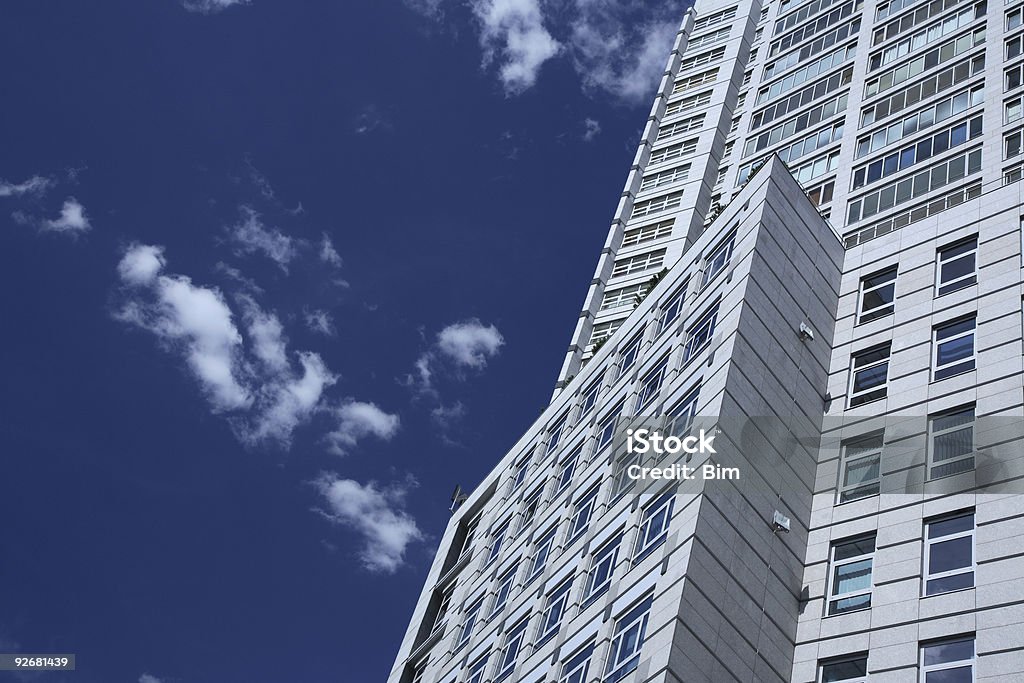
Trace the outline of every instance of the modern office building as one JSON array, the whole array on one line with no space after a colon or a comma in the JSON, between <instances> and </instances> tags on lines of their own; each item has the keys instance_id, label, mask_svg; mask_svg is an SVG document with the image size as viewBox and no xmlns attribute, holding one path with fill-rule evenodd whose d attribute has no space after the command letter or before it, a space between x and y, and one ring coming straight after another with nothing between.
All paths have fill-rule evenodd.
<instances>
[{"instance_id":1,"label":"modern office building","mask_svg":"<svg viewBox=\"0 0 1024 683\"><path fill-rule=\"evenodd\" d=\"M986 0L775 0L766 3L699 0L683 21L568 349L551 404L453 513L389 679L393 683L741 681L745 683L1024 681L1024 239L1024 0L988 7ZM717 454L697 456L741 472L738 480L639 483L626 475L635 458L622 447L625 427L653 421L678 435L705 423L717 428Z\"/></svg>"}]
</instances>

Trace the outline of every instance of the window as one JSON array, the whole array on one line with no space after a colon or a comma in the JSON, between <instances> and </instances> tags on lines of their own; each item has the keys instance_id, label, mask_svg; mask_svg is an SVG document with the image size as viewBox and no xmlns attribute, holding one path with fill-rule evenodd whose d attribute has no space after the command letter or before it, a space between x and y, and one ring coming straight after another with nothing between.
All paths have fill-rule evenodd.
<instances>
[{"instance_id":1,"label":"window","mask_svg":"<svg viewBox=\"0 0 1024 683\"><path fill-rule=\"evenodd\" d=\"M668 363L668 354L656 364L652 370L647 373L641 381L636 412L638 414L654 400L659 392L664 379L665 373Z\"/></svg>"},{"instance_id":2,"label":"window","mask_svg":"<svg viewBox=\"0 0 1024 683\"><path fill-rule=\"evenodd\" d=\"M880 462L883 445L883 433L878 433L870 436L844 441L842 445L842 458L840 468L839 502L843 503L878 494L880 490Z\"/></svg>"},{"instance_id":3,"label":"window","mask_svg":"<svg viewBox=\"0 0 1024 683\"><path fill-rule=\"evenodd\" d=\"M538 540L535 545L535 551L533 560L528 577L532 579L544 570L545 565L553 547L557 529L553 527Z\"/></svg>"},{"instance_id":4,"label":"window","mask_svg":"<svg viewBox=\"0 0 1024 683\"><path fill-rule=\"evenodd\" d=\"M974 678L975 645L973 636L951 640L945 640L922 645L920 657L921 675L920 683L973 683Z\"/></svg>"},{"instance_id":5,"label":"window","mask_svg":"<svg viewBox=\"0 0 1024 683\"><path fill-rule=\"evenodd\" d=\"M908 107L912 107L921 101L955 86L984 70L984 55L982 54L962 61L914 84L896 92L880 100L862 110L861 125L867 126L897 113Z\"/></svg>"},{"instance_id":6,"label":"window","mask_svg":"<svg viewBox=\"0 0 1024 683\"><path fill-rule=\"evenodd\" d=\"M559 473L555 493L556 496L566 489L571 482L575 469L583 448L582 442L570 455L563 459L559 466Z\"/></svg>"},{"instance_id":7,"label":"window","mask_svg":"<svg viewBox=\"0 0 1024 683\"><path fill-rule=\"evenodd\" d=\"M720 242L705 256L702 268L701 288L703 288L719 273L729 264L733 252L736 235L735 230Z\"/></svg>"},{"instance_id":8,"label":"window","mask_svg":"<svg viewBox=\"0 0 1024 683\"><path fill-rule=\"evenodd\" d=\"M720 60L724 57L725 51L724 46L713 50L709 51L690 57L681 60L678 71L682 72Z\"/></svg>"},{"instance_id":9,"label":"window","mask_svg":"<svg viewBox=\"0 0 1024 683\"><path fill-rule=\"evenodd\" d=\"M467 683L483 683L489 653L487 653L474 662L470 667L468 676Z\"/></svg>"},{"instance_id":10,"label":"window","mask_svg":"<svg viewBox=\"0 0 1024 683\"><path fill-rule=\"evenodd\" d=\"M652 165L676 159L686 155L691 154L696 150L698 139L694 138L670 146L654 149L651 153L649 164ZM674 135L681 130L671 133ZM699 118L703 119L703 115Z\"/></svg>"},{"instance_id":11,"label":"window","mask_svg":"<svg viewBox=\"0 0 1024 683\"><path fill-rule=\"evenodd\" d=\"M855 156L859 158L951 118L975 106L982 104L984 99L984 86L979 84L971 88L942 99L938 102L858 139Z\"/></svg>"},{"instance_id":12,"label":"window","mask_svg":"<svg viewBox=\"0 0 1024 683\"><path fill-rule=\"evenodd\" d=\"M603 378L603 374L591 382L583 391L581 395L579 417L581 418L590 412L596 404L602 386Z\"/></svg>"},{"instance_id":13,"label":"window","mask_svg":"<svg viewBox=\"0 0 1024 683\"><path fill-rule=\"evenodd\" d=\"M829 597L827 613L830 616L871 607L872 571L873 558L875 550L875 534L857 539L844 541L832 545L832 549Z\"/></svg>"},{"instance_id":14,"label":"window","mask_svg":"<svg viewBox=\"0 0 1024 683\"><path fill-rule=\"evenodd\" d=\"M665 116L669 116L701 107L706 105L711 102L712 91L708 90L670 103L666 108L665 112Z\"/></svg>"},{"instance_id":15,"label":"window","mask_svg":"<svg viewBox=\"0 0 1024 683\"><path fill-rule=\"evenodd\" d=\"M622 494L632 487L634 480L627 475L630 467L635 464L640 464L641 460L641 454L630 452L628 450L616 456L612 475L613 483L613 500L618 498Z\"/></svg>"},{"instance_id":16,"label":"window","mask_svg":"<svg viewBox=\"0 0 1024 683\"><path fill-rule=\"evenodd\" d=\"M851 0L840 7L822 15L813 20L803 24L798 28L771 43L768 56L773 56L791 47L841 21L852 15L856 11L858 11L863 3L862 0Z\"/></svg>"},{"instance_id":17,"label":"window","mask_svg":"<svg viewBox=\"0 0 1024 683\"><path fill-rule=\"evenodd\" d=\"M596 323L593 327L590 340L590 345L594 345L612 336L622 324L623 319Z\"/></svg>"},{"instance_id":18,"label":"window","mask_svg":"<svg viewBox=\"0 0 1024 683\"><path fill-rule=\"evenodd\" d=\"M527 529L532 522L538 509L543 491L543 485L539 485L523 499L523 510L521 523L519 529L521 531Z\"/></svg>"},{"instance_id":19,"label":"window","mask_svg":"<svg viewBox=\"0 0 1024 683\"><path fill-rule=\"evenodd\" d=\"M663 171L644 176L639 189L640 193L652 189L684 180L688 177L691 164L682 164L682 165ZM671 232L671 222L667 232Z\"/></svg>"},{"instance_id":20,"label":"window","mask_svg":"<svg viewBox=\"0 0 1024 683\"><path fill-rule=\"evenodd\" d=\"M978 238L974 237L939 249L937 257L938 265L937 297L976 284Z\"/></svg>"},{"instance_id":21,"label":"window","mask_svg":"<svg viewBox=\"0 0 1024 683\"><path fill-rule=\"evenodd\" d=\"M862 351L853 355L852 362L850 397L850 408L855 407L878 399L885 398L887 394L888 371L891 347L891 342L886 344Z\"/></svg>"},{"instance_id":22,"label":"window","mask_svg":"<svg viewBox=\"0 0 1024 683\"><path fill-rule=\"evenodd\" d=\"M865 323L892 314L894 310L895 288L898 267L895 266L862 278L860 285L860 302L858 322Z\"/></svg>"},{"instance_id":23,"label":"window","mask_svg":"<svg viewBox=\"0 0 1024 683\"><path fill-rule=\"evenodd\" d=\"M724 22L733 19L736 15L736 8L734 7L720 12L696 19L691 32L696 32Z\"/></svg>"},{"instance_id":24,"label":"window","mask_svg":"<svg viewBox=\"0 0 1024 683\"><path fill-rule=\"evenodd\" d=\"M573 517L570 521L569 531L567 544L572 542L587 529L595 508L597 499L599 492L599 485L596 485L575 502Z\"/></svg>"},{"instance_id":25,"label":"window","mask_svg":"<svg viewBox=\"0 0 1024 683\"><path fill-rule=\"evenodd\" d=\"M973 470L975 465L974 454L975 450L974 435L975 409L973 405L948 411L929 417L929 479L935 479Z\"/></svg>"},{"instance_id":26,"label":"window","mask_svg":"<svg viewBox=\"0 0 1024 683\"><path fill-rule=\"evenodd\" d=\"M515 666L518 655L523 643L528 624L528 618L523 620L513 627L507 634L505 638L505 645L499 657L495 676L495 680L499 680L512 672Z\"/></svg>"},{"instance_id":27,"label":"window","mask_svg":"<svg viewBox=\"0 0 1024 683\"><path fill-rule=\"evenodd\" d=\"M429 658L425 658L413 667L413 674L410 683L423 683L424 678L429 662Z\"/></svg>"},{"instance_id":28,"label":"window","mask_svg":"<svg viewBox=\"0 0 1024 683\"><path fill-rule=\"evenodd\" d=\"M856 53L856 44L852 43L829 53L805 66L792 72L768 86L759 89L755 104L760 105L816 77L854 57Z\"/></svg>"},{"instance_id":29,"label":"window","mask_svg":"<svg viewBox=\"0 0 1024 683\"><path fill-rule=\"evenodd\" d=\"M444 626L447 617L454 591L453 585L442 592L432 628L430 633L435 633Z\"/></svg>"},{"instance_id":30,"label":"window","mask_svg":"<svg viewBox=\"0 0 1024 683\"><path fill-rule=\"evenodd\" d=\"M933 346L934 350L933 367L933 380L940 380L975 369L975 339L976 317L969 317L935 327L933 331Z\"/></svg>"},{"instance_id":31,"label":"window","mask_svg":"<svg viewBox=\"0 0 1024 683\"><path fill-rule=\"evenodd\" d=\"M622 243L622 247L632 246L658 239L671 235L674 219L667 220L633 229L627 230L624 234ZM689 171L689 165L686 165L686 170Z\"/></svg>"},{"instance_id":32,"label":"window","mask_svg":"<svg viewBox=\"0 0 1024 683\"><path fill-rule=\"evenodd\" d=\"M853 69L850 67L807 86L797 92L778 101L753 114L751 120L750 131L759 128L835 91L852 81ZM844 99L841 103L844 110L847 103ZM849 97L845 92L836 97Z\"/></svg>"},{"instance_id":33,"label":"window","mask_svg":"<svg viewBox=\"0 0 1024 683\"><path fill-rule=\"evenodd\" d=\"M966 26L978 18L984 16L986 8L986 2L981 2L937 21L875 53L870 56L868 70L872 71L903 57L911 52L943 38ZM875 30L874 45L886 38L884 29ZM901 20L894 23L902 26L905 22Z\"/></svg>"},{"instance_id":34,"label":"window","mask_svg":"<svg viewBox=\"0 0 1024 683\"><path fill-rule=\"evenodd\" d=\"M776 20L773 31L773 35L777 35L802 22L811 16L836 3L839 0L815 0L801 6L799 10ZM779 7L779 13L785 12L789 7L785 3Z\"/></svg>"},{"instance_id":35,"label":"window","mask_svg":"<svg viewBox=\"0 0 1024 683\"><path fill-rule=\"evenodd\" d=\"M848 233L845 237L845 242L847 249L864 243L893 231L942 212L966 201L981 196L981 183L972 183L967 186L961 187L932 199L926 202L894 214L883 220L863 228Z\"/></svg>"},{"instance_id":36,"label":"window","mask_svg":"<svg viewBox=\"0 0 1024 683\"><path fill-rule=\"evenodd\" d=\"M719 306L717 301L693 323L688 327L684 351L683 363L686 364L710 343L713 337Z\"/></svg>"},{"instance_id":37,"label":"window","mask_svg":"<svg viewBox=\"0 0 1024 683\"><path fill-rule=\"evenodd\" d=\"M595 453L603 448L612 441L618 417L621 413L624 406L624 400L618 403L602 420L599 425L599 431L597 440L594 451Z\"/></svg>"},{"instance_id":38,"label":"window","mask_svg":"<svg viewBox=\"0 0 1024 683\"><path fill-rule=\"evenodd\" d=\"M587 677L589 670L591 658L595 647L594 643L590 643L566 660L563 663L558 683L587 683Z\"/></svg>"},{"instance_id":39,"label":"window","mask_svg":"<svg viewBox=\"0 0 1024 683\"><path fill-rule=\"evenodd\" d=\"M659 267L663 264L665 253L665 249L660 249L616 261L612 271L612 277L617 277L653 269Z\"/></svg>"},{"instance_id":40,"label":"window","mask_svg":"<svg viewBox=\"0 0 1024 683\"><path fill-rule=\"evenodd\" d=\"M550 453L557 448L561 440L568 417L568 411L555 421L555 422L549 429L548 443L546 453Z\"/></svg>"},{"instance_id":41,"label":"window","mask_svg":"<svg viewBox=\"0 0 1024 683\"><path fill-rule=\"evenodd\" d=\"M679 192L663 195L648 200L635 203L633 206L630 217L636 218L679 207L682 201L683 193Z\"/></svg>"},{"instance_id":42,"label":"window","mask_svg":"<svg viewBox=\"0 0 1024 683\"><path fill-rule=\"evenodd\" d=\"M483 597L480 597L465 609L458 642L459 647L464 644L470 639L483 604Z\"/></svg>"},{"instance_id":43,"label":"window","mask_svg":"<svg viewBox=\"0 0 1024 683\"><path fill-rule=\"evenodd\" d=\"M603 683L615 683L637 668L639 662L641 648L645 638L649 614L653 601L653 597L648 597L636 606L620 617L616 621L610 646L608 663Z\"/></svg>"},{"instance_id":44,"label":"window","mask_svg":"<svg viewBox=\"0 0 1024 683\"><path fill-rule=\"evenodd\" d=\"M584 593L585 601L590 601L609 587L617 558L622 534L616 536L599 549L592 555L587 577L586 587Z\"/></svg>"},{"instance_id":45,"label":"window","mask_svg":"<svg viewBox=\"0 0 1024 683\"><path fill-rule=\"evenodd\" d=\"M478 512L475 516L464 522L463 538L459 556L461 557L471 550L473 541L481 518L482 512Z\"/></svg>"},{"instance_id":46,"label":"window","mask_svg":"<svg viewBox=\"0 0 1024 683\"><path fill-rule=\"evenodd\" d=\"M666 430L666 434L682 438L688 435L695 415L698 402L700 386L698 385L690 390L684 397L669 410Z\"/></svg>"},{"instance_id":47,"label":"window","mask_svg":"<svg viewBox=\"0 0 1024 683\"><path fill-rule=\"evenodd\" d=\"M716 68L689 77L675 82L671 95L675 95L690 89L715 81L718 75L719 70ZM722 29L727 32L729 29Z\"/></svg>"},{"instance_id":48,"label":"window","mask_svg":"<svg viewBox=\"0 0 1024 683\"><path fill-rule=\"evenodd\" d=\"M632 308L636 306L641 299L645 296L649 287L648 283L644 282L638 284L612 290L606 292L603 297L601 305L599 310L609 310L628 306Z\"/></svg>"},{"instance_id":49,"label":"window","mask_svg":"<svg viewBox=\"0 0 1024 683\"><path fill-rule=\"evenodd\" d=\"M1005 20L1006 30L1009 31L1019 27L1024 23L1024 8L1018 7L1005 13Z\"/></svg>"},{"instance_id":50,"label":"window","mask_svg":"<svg viewBox=\"0 0 1024 683\"><path fill-rule=\"evenodd\" d=\"M926 596L973 587L974 583L974 511L926 522L925 559L925 588L924 592Z\"/></svg>"},{"instance_id":51,"label":"window","mask_svg":"<svg viewBox=\"0 0 1024 683\"><path fill-rule=\"evenodd\" d=\"M688 278L662 307L661 317L659 323L659 334L678 318L683 306L688 286Z\"/></svg>"},{"instance_id":52,"label":"window","mask_svg":"<svg viewBox=\"0 0 1024 683\"><path fill-rule=\"evenodd\" d=\"M716 178L715 185L721 185L724 181L727 175L729 167L725 166L718 169Z\"/></svg>"},{"instance_id":53,"label":"window","mask_svg":"<svg viewBox=\"0 0 1024 683\"><path fill-rule=\"evenodd\" d=\"M491 609L492 616L502 609L506 603L515 580L518 567L518 562L501 575Z\"/></svg>"},{"instance_id":54,"label":"window","mask_svg":"<svg viewBox=\"0 0 1024 683\"><path fill-rule=\"evenodd\" d=\"M515 465L511 490L514 491L524 482L528 472L532 451L531 453L524 456L522 460Z\"/></svg>"},{"instance_id":55,"label":"window","mask_svg":"<svg viewBox=\"0 0 1024 683\"><path fill-rule=\"evenodd\" d=\"M510 524L510 520L507 520L497 528L492 534L492 538L491 549L487 561L489 563L498 557L507 531Z\"/></svg>"},{"instance_id":56,"label":"window","mask_svg":"<svg viewBox=\"0 0 1024 683\"><path fill-rule=\"evenodd\" d=\"M623 348L621 359L620 376L626 372L636 362L642 342L642 332L634 336Z\"/></svg>"},{"instance_id":57,"label":"window","mask_svg":"<svg viewBox=\"0 0 1024 683\"><path fill-rule=\"evenodd\" d=\"M664 140L686 132L700 129L702 127L706 114L700 114L695 116L680 120L660 128L656 136L656 141ZM692 143L692 147L696 148L696 140L681 143L680 153L674 156L678 156L684 153L687 145ZM671 148L665 148L667 156L656 161L662 161L668 158L675 158L670 154L666 150ZM656 152L652 152L651 162L654 163Z\"/></svg>"},{"instance_id":58,"label":"window","mask_svg":"<svg viewBox=\"0 0 1024 683\"><path fill-rule=\"evenodd\" d=\"M853 658L848 658L822 663L820 670L820 683L867 683L867 656L858 656Z\"/></svg>"},{"instance_id":59,"label":"window","mask_svg":"<svg viewBox=\"0 0 1024 683\"><path fill-rule=\"evenodd\" d=\"M647 506L642 513L641 522L633 552L633 563L638 562L648 555L666 539L674 505L674 493L670 492Z\"/></svg>"},{"instance_id":60,"label":"window","mask_svg":"<svg viewBox=\"0 0 1024 683\"><path fill-rule=\"evenodd\" d=\"M882 73L879 77L869 80L865 84L864 97L867 98L901 84L930 68L946 62L985 42L985 27L980 27L975 30L958 37L930 50L926 53L893 69Z\"/></svg>"},{"instance_id":61,"label":"window","mask_svg":"<svg viewBox=\"0 0 1024 683\"><path fill-rule=\"evenodd\" d=\"M556 633L567 608L572 584L571 578L558 585L547 597L544 610L542 616L538 641L538 646Z\"/></svg>"}]
</instances>

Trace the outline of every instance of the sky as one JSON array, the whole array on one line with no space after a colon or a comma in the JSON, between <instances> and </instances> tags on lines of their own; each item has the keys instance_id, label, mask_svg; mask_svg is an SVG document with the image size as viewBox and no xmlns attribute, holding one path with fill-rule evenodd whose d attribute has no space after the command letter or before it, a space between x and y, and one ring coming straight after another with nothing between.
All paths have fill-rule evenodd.
<instances>
[{"instance_id":1,"label":"sky","mask_svg":"<svg viewBox=\"0 0 1024 683\"><path fill-rule=\"evenodd\" d=\"M76 653L75 673L0 674L0 680L90 683L366 683L386 680L449 515L450 491L475 486L545 408L685 5L669 0L8 0L0 27L0 57L6 66L0 89L0 361L0 653Z\"/></svg>"}]
</instances>

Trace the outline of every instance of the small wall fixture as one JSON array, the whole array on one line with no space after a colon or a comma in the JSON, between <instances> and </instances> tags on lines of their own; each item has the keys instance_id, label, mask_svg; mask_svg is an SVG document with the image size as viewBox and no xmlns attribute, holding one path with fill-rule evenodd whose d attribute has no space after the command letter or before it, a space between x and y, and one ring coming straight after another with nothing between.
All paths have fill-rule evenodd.
<instances>
[{"instance_id":1,"label":"small wall fixture","mask_svg":"<svg viewBox=\"0 0 1024 683\"><path fill-rule=\"evenodd\" d=\"M777 510L775 510L773 516L772 527L774 533L781 533L779 532L788 533L790 530L790 519Z\"/></svg>"},{"instance_id":2,"label":"small wall fixture","mask_svg":"<svg viewBox=\"0 0 1024 683\"><path fill-rule=\"evenodd\" d=\"M799 328L799 336L802 341L813 341L814 337L814 333L812 328L804 322L801 322Z\"/></svg>"}]
</instances>

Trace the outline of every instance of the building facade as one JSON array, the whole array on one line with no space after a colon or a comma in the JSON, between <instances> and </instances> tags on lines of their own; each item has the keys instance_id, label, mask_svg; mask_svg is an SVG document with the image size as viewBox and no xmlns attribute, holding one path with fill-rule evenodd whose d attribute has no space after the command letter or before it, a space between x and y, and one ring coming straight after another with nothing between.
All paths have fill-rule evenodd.
<instances>
[{"instance_id":1,"label":"building facade","mask_svg":"<svg viewBox=\"0 0 1024 683\"><path fill-rule=\"evenodd\" d=\"M695 681L792 682L877 681L938 683L1024 680L1024 447L1024 263L1022 257L1024 130L1024 1L988 6L986 0L775 0L765 3L700 0L684 18L571 340L551 404L453 515L396 660L392 683ZM719 429L718 463L738 466L741 480L640 487L624 473L633 460L618 441L626 427L648 418L681 435L701 420Z\"/></svg>"}]
</instances>

